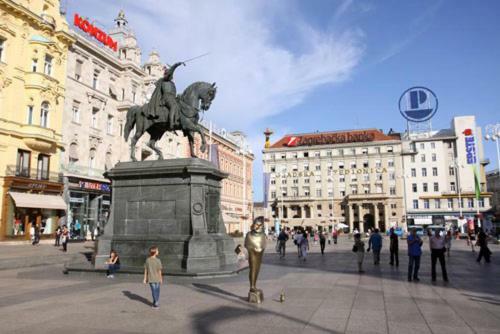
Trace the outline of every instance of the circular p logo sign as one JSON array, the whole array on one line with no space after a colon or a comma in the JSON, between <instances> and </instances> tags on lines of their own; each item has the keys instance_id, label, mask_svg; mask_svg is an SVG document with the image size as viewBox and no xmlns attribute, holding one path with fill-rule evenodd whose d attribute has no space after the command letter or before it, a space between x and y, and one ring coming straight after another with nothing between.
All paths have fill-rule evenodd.
<instances>
[{"instance_id":1,"label":"circular p logo sign","mask_svg":"<svg viewBox=\"0 0 500 334\"><path fill-rule=\"evenodd\" d=\"M413 122L423 122L428 120L434 116L438 108L438 101L436 95L429 88L417 86L408 89L402 94L399 100L399 109L404 118Z\"/></svg>"}]
</instances>

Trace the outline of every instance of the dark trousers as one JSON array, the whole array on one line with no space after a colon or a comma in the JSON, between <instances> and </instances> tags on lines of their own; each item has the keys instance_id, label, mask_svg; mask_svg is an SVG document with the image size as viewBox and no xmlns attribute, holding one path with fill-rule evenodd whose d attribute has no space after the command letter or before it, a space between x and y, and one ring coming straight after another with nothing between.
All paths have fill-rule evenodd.
<instances>
[{"instance_id":1,"label":"dark trousers","mask_svg":"<svg viewBox=\"0 0 500 334\"><path fill-rule=\"evenodd\" d=\"M373 250L374 265L375 264L379 264L380 260L380 254L381 250L380 249L378 250Z\"/></svg>"},{"instance_id":2,"label":"dark trousers","mask_svg":"<svg viewBox=\"0 0 500 334\"><path fill-rule=\"evenodd\" d=\"M337 237L334 237L333 240L334 240L334 244L337 244Z\"/></svg>"},{"instance_id":3,"label":"dark trousers","mask_svg":"<svg viewBox=\"0 0 500 334\"><path fill-rule=\"evenodd\" d=\"M491 252L488 247L480 247L479 256L478 254L477 262L480 262L483 256L487 264L488 263L490 262L490 254Z\"/></svg>"},{"instance_id":4,"label":"dark trousers","mask_svg":"<svg viewBox=\"0 0 500 334\"><path fill-rule=\"evenodd\" d=\"M56 233L55 242L55 246L60 246L60 235L57 235Z\"/></svg>"},{"instance_id":5,"label":"dark trousers","mask_svg":"<svg viewBox=\"0 0 500 334\"><path fill-rule=\"evenodd\" d=\"M420 256L415 256L409 255L408 272L408 280L414 279L418 279L418 273L420 265Z\"/></svg>"},{"instance_id":6,"label":"dark trousers","mask_svg":"<svg viewBox=\"0 0 500 334\"><path fill-rule=\"evenodd\" d=\"M107 276L108 275L113 275L117 272L116 271L120 269L120 265L118 264L108 264Z\"/></svg>"},{"instance_id":7,"label":"dark trousers","mask_svg":"<svg viewBox=\"0 0 500 334\"><path fill-rule=\"evenodd\" d=\"M63 251L65 251L66 253L67 249L67 245L68 241L66 240L67 241L63 241L62 245L63 247Z\"/></svg>"},{"instance_id":8,"label":"dark trousers","mask_svg":"<svg viewBox=\"0 0 500 334\"><path fill-rule=\"evenodd\" d=\"M321 253L324 254L325 244L326 244L326 240L322 239L324 240L320 240L320 245Z\"/></svg>"},{"instance_id":9,"label":"dark trousers","mask_svg":"<svg viewBox=\"0 0 500 334\"><path fill-rule=\"evenodd\" d=\"M445 259L444 252L445 254L445 249L431 249L431 266L432 280L435 281L436 279L436 266L437 260L439 260L442 271L443 280L448 282Z\"/></svg>"},{"instance_id":10,"label":"dark trousers","mask_svg":"<svg viewBox=\"0 0 500 334\"><path fill-rule=\"evenodd\" d=\"M399 261L398 250L397 248L395 249L390 249L390 265L394 265L395 262L396 266L399 266Z\"/></svg>"},{"instance_id":11,"label":"dark trousers","mask_svg":"<svg viewBox=\"0 0 500 334\"><path fill-rule=\"evenodd\" d=\"M286 241L284 240L280 240L277 242L279 242L278 246L279 248L279 252L281 257L285 257L286 243Z\"/></svg>"}]
</instances>

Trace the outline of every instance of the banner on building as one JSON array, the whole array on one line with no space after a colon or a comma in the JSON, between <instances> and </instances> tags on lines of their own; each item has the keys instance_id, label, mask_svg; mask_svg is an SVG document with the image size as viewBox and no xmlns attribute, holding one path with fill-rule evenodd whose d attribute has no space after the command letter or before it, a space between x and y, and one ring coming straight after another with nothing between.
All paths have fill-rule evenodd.
<instances>
[{"instance_id":1,"label":"banner on building","mask_svg":"<svg viewBox=\"0 0 500 334\"><path fill-rule=\"evenodd\" d=\"M466 156L467 164L471 166L474 178L475 196L479 202L481 190L479 176L478 162L477 151L477 147L474 135L472 129L465 129L463 132L465 139Z\"/></svg>"},{"instance_id":2,"label":"banner on building","mask_svg":"<svg viewBox=\"0 0 500 334\"><path fill-rule=\"evenodd\" d=\"M263 202L264 208L266 208L268 204L269 189L270 183L270 173L264 173L263 176L263 188L264 192L263 197Z\"/></svg>"}]
</instances>

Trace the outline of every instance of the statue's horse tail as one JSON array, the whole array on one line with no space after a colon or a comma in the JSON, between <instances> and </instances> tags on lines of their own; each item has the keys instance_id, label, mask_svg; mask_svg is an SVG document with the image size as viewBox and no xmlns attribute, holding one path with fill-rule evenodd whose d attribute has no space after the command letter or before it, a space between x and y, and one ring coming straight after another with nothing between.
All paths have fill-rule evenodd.
<instances>
[{"instance_id":1,"label":"statue's horse tail","mask_svg":"<svg viewBox=\"0 0 500 334\"><path fill-rule=\"evenodd\" d=\"M127 111L125 127L124 128L124 137L125 141L128 141L128 138L131 131L134 127L136 122L136 112L137 108L138 107L134 106Z\"/></svg>"}]
</instances>

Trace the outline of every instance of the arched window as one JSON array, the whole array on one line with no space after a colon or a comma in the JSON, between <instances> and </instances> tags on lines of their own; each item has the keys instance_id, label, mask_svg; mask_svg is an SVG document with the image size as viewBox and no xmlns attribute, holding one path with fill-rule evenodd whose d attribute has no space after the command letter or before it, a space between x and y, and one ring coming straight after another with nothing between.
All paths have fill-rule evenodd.
<instances>
[{"instance_id":1,"label":"arched window","mask_svg":"<svg viewBox=\"0 0 500 334\"><path fill-rule=\"evenodd\" d=\"M77 143L74 142L70 144L69 151L69 164L72 165L77 164L75 163L79 160L78 155L78 147Z\"/></svg>"},{"instance_id":2,"label":"arched window","mask_svg":"<svg viewBox=\"0 0 500 334\"><path fill-rule=\"evenodd\" d=\"M41 104L40 119L40 126L45 128L48 127L49 121L48 116L49 118L49 103L45 101Z\"/></svg>"},{"instance_id":3,"label":"arched window","mask_svg":"<svg viewBox=\"0 0 500 334\"><path fill-rule=\"evenodd\" d=\"M112 155L111 151L109 151L106 153L105 160L105 168L106 170L110 170L113 167L112 162Z\"/></svg>"}]
</instances>

